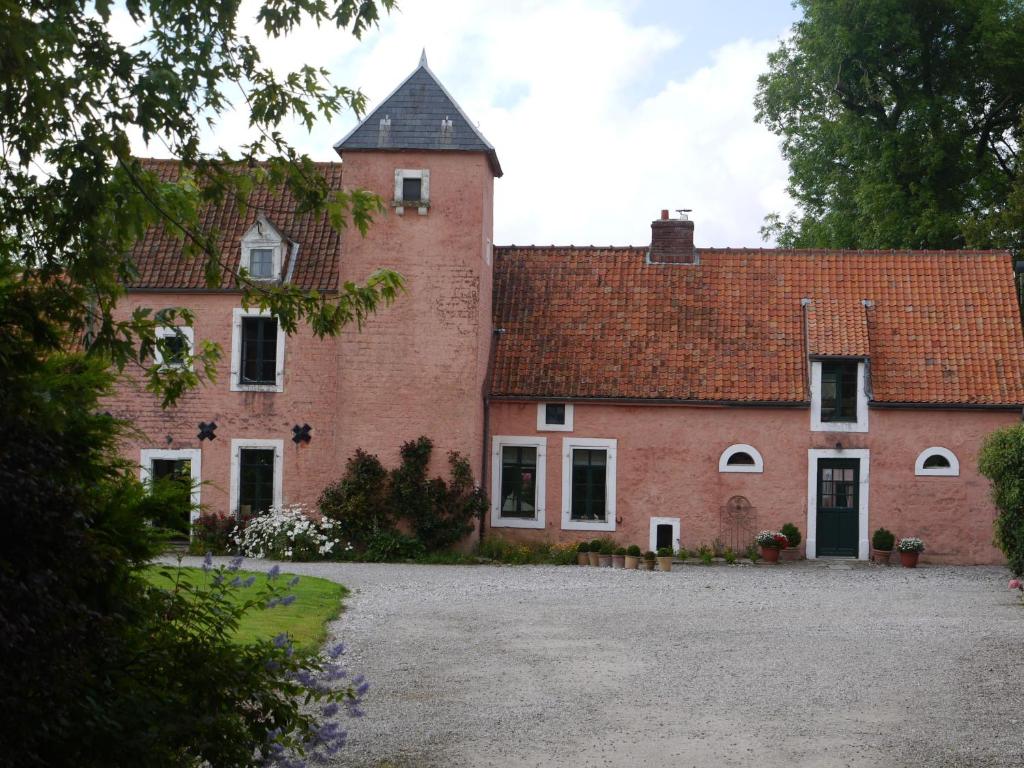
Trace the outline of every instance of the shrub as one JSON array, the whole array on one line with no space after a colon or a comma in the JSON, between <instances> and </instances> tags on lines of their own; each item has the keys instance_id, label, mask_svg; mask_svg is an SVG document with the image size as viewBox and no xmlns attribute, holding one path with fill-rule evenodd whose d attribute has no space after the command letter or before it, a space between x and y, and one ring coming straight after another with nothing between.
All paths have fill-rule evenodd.
<instances>
[{"instance_id":1,"label":"shrub","mask_svg":"<svg viewBox=\"0 0 1024 768\"><path fill-rule=\"evenodd\" d=\"M903 552L923 552L925 548L923 541L920 538L914 537L901 538L897 546L898 551Z\"/></svg>"},{"instance_id":2,"label":"shrub","mask_svg":"<svg viewBox=\"0 0 1024 768\"><path fill-rule=\"evenodd\" d=\"M646 561L654 561L656 556L653 551L646 551L643 556Z\"/></svg>"},{"instance_id":3,"label":"shrub","mask_svg":"<svg viewBox=\"0 0 1024 768\"><path fill-rule=\"evenodd\" d=\"M802 535L796 525L792 523L786 523L781 527L780 532L787 537L788 547L798 547L802 540Z\"/></svg>"},{"instance_id":4,"label":"shrub","mask_svg":"<svg viewBox=\"0 0 1024 768\"><path fill-rule=\"evenodd\" d=\"M657 557L669 557L673 556L673 550L668 547L662 547L657 549Z\"/></svg>"},{"instance_id":5,"label":"shrub","mask_svg":"<svg viewBox=\"0 0 1024 768\"><path fill-rule=\"evenodd\" d=\"M321 560L332 555L340 555L344 549L350 549L351 545L339 538L334 522L326 518L317 521L310 518L302 504L279 508L272 507L267 513L252 517L246 525L233 535L233 542L241 554L247 557L297 561Z\"/></svg>"},{"instance_id":6,"label":"shrub","mask_svg":"<svg viewBox=\"0 0 1024 768\"><path fill-rule=\"evenodd\" d=\"M699 556L701 561L703 565L709 565L712 563L714 555L713 551L709 548L705 547L701 547L699 552Z\"/></svg>"},{"instance_id":7,"label":"shrub","mask_svg":"<svg viewBox=\"0 0 1024 768\"><path fill-rule=\"evenodd\" d=\"M627 553L627 548L619 546L615 549L613 554L617 556L625 556Z\"/></svg>"},{"instance_id":8,"label":"shrub","mask_svg":"<svg viewBox=\"0 0 1024 768\"><path fill-rule=\"evenodd\" d=\"M994 541L1007 558L1009 568L1016 578L1024 576L1024 425L1015 425L998 430L987 437L981 449L979 459L979 471L991 481L991 495L998 512L994 525Z\"/></svg>"},{"instance_id":9,"label":"shrub","mask_svg":"<svg viewBox=\"0 0 1024 768\"><path fill-rule=\"evenodd\" d=\"M696 553L699 558L703 560L707 557L710 559L713 553L712 548L705 544L701 544L698 548Z\"/></svg>"},{"instance_id":10,"label":"shrub","mask_svg":"<svg viewBox=\"0 0 1024 768\"><path fill-rule=\"evenodd\" d=\"M577 553L589 553L590 549L590 545L589 542L580 542L577 546Z\"/></svg>"},{"instance_id":11,"label":"shrub","mask_svg":"<svg viewBox=\"0 0 1024 768\"><path fill-rule=\"evenodd\" d=\"M423 545L415 538L393 531L381 531L371 538L362 554L364 559L377 562L386 562L421 558L425 554Z\"/></svg>"},{"instance_id":12,"label":"shrub","mask_svg":"<svg viewBox=\"0 0 1024 768\"><path fill-rule=\"evenodd\" d=\"M745 556L753 562L755 563L761 558L756 545L751 544L746 547Z\"/></svg>"},{"instance_id":13,"label":"shrub","mask_svg":"<svg viewBox=\"0 0 1024 768\"><path fill-rule=\"evenodd\" d=\"M326 487L321 494L318 504L321 514L335 523L339 533L360 553L364 553L374 539L382 533L394 533L394 519L388 501L388 474L377 457L359 449L348 461L342 479Z\"/></svg>"},{"instance_id":14,"label":"shrub","mask_svg":"<svg viewBox=\"0 0 1024 768\"><path fill-rule=\"evenodd\" d=\"M239 527L238 521L229 516L213 515L201 515L192 525L192 536L188 550L193 554L203 555L207 553L217 555L229 554L235 551L234 537Z\"/></svg>"},{"instance_id":15,"label":"shrub","mask_svg":"<svg viewBox=\"0 0 1024 768\"><path fill-rule=\"evenodd\" d=\"M760 547L769 548L783 549L787 547L788 543L787 537L778 531L763 530L756 536L755 541Z\"/></svg>"},{"instance_id":16,"label":"shrub","mask_svg":"<svg viewBox=\"0 0 1024 768\"><path fill-rule=\"evenodd\" d=\"M640 547L634 544L627 547L626 554L630 556L636 557L640 557L642 553Z\"/></svg>"},{"instance_id":17,"label":"shrub","mask_svg":"<svg viewBox=\"0 0 1024 768\"><path fill-rule=\"evenodd\" d=\"M737 557L735 551L730 547L726 547L723 553L723 557L726 563L731 565L736 563Z\"/></svg>"},{"instance_id":18,"label":"shrub","mask_svg":"<svg viewBox=\"0 0 1024 768\"><path fill-rule=\"evenodd\" d=\"M595 539L590 542L589 552L599 553L603 544L604 540L602 539Z\"/></svg>"},{"instance_id":19,"label":"shrub","mask_svg":"<svg viewBox=\"0 0 1024 768\"><path fill-rule=\"evenodd\" d=\"M895 537L892 532L883 527L879 527L872 535L872 547L877 550L882 551L888 551L892 550L895 542Z\"/></svg>"},{"instance_id":20,"label":"shrub","mask_svg":"<svg viewBox=\"0 0 1024 768\"><path fill-rule=\"evenodd\" d=\"M608 539L602 540L600 545L599 554L604 555L612 555L615 550L615 544L612 540Z\"/></svg>"},{"instance_id":21,"label":"shrub","mask_svg":"<svg viewBox=\"0 0 1024 768\"><path fill-rule=\"evenodd\" d=\"M508 564L552 564L561 565L576 564L577 547L570 544L564 545L545 543L512 543L498 536L491 535L478 545L476 551L480 557Z\"/></svg>"}]
</instances>

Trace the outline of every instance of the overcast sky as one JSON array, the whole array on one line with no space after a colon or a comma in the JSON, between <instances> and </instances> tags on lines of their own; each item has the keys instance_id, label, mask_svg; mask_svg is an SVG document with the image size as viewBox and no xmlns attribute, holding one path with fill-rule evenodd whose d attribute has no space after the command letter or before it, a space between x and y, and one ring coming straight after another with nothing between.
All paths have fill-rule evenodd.
<instances>
[{"instance_id":1,"label":"overcast sky","mask_svg":"<svg viewBox=\"0 0 1024 768\"><path fill-rule=\"evenodd\" d=\"M765 58L797 17L788 0L468 0L400 0L401 9L358 42L337 30L311 28L265 46L264 59L282 73L302 61L328 68L337 83L360 87L370 99L370 110L414 69L424 47L432 70L497 150L505 175L496 181L495 243L556 244L639 245L649 241L650 222L662 208L693 208L698 246L762 246L759 231L765 213L790 209L785 190L786 171L776 138L752 120L756 77L766 69ZM289 138L317 160L337 159L331 146L355 125L352 118L289 132ZM214 138L225 147L245 130L244 119L229 115Z\"/></svg>"}]
</instances>

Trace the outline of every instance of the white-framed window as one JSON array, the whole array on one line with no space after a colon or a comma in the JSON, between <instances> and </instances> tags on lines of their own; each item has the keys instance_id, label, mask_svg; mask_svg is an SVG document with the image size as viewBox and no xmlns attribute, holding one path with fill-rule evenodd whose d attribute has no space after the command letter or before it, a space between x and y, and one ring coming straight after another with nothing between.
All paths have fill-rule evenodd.
<instances>
[{"instance_id":1,"label":"white-framed window","mask_svg":"<svg viewBox=\"0 0 1024 768\"><path fill-rule=\"evenodd\" d=\"M396 169L395 174L394 199L394 206L396 214L403 215L406 207L415 207L420 215L426 215L430 205L430 171L426 169Z\"/></svg>"},{"instance_id":2,"label":"white-framed window","mask_svg":"<svg viewBox=\"0 0 1024 768\"><path fill-rule=\"evenodd\" d=\"M283 392L284 374L285 334L279 322L267 310L235 308L232 315L231 391L256 391Z\"/></svg>"},{"instance_id":3,"label":"white-framed window","mask_svg":"<svg viewBox=\"0 0 1024 768\"><path fill-rule=\"evenodd\" d=\"M762 473L764 468L762 455L754 447L746 444L734 444L725 449L719 459L719 473Z\"/></svg>"},{"instance_id":4,"label":"white-framed window","mask_svg":"<svg viewBox=\"0 0 1024 768\"><path fill-rule=\"evenodd\" d=\"M869 419L866 380L866 368L863 360L833 359L811 361L811 431L824 432L867 432Z\"/></svg>"},{"instance_id":5,"label":"white-framed window","mask_svg":"<svg viewBox=\"0 0 1024 768\"><path fill-rule=\"evenodd\" d=\"M187 326L159 326L156 330L156 338L160 342L154 350L154 357L157 365L168 368L183 368L187 366L190 370L192 366L186 361L194 355L194 333L192 328Z\"/></svg>"},{"instance_id":6,"label":"white-framed window","mask_svg":"<svg viewBox=\"0 0 1024 768\"><path fill-rule=\"evenodd\" d=\"M261 213L256 221L242 237L241 248L240 267L245 269L252 280L280 281L282 274L284 243L283 235Z\"/></svg>"},{"instance_id":7,"label":"white-framed window","mask_svg":"<svg viewBox=\"0 0 1024 768\"><path fill-rule=\"evenodd\" d=\"M562 530L572 530L614 531L616 527L616 473L617 439L610 439L564 437L562 444L563 455L562 470Z\"/></svg>"},{"instance_id":8,"label":"white-framed window","mask_svg":"<svg viewBox=\"0 0 1024 768\"><path fill-rule=\"evenodd\" d=\"M503 527L543 529L545 525L546 455L547 438L541 437L494 436L492 440L492 456L491 527Z\"/></svg>"},{"instance_id":9,"label":"white-framed window","mask_svg":"<svg viewBox=\"0 0 1024 768\"><path fill-rule=\"evenodd\" d=\"M283 456L284 444L282 439L240 438L231 440L230 510L234 515L244 517L265 512L271 507L281 507L283 495Z\"/></svg>"},{"instance_id":10,"label":"white-framed window","mask_svg":"<svg viewBox=\"0 0 1024 768\"><path fill-rule=\"evenodd\" d=\"M915 476L959 476L959 462L954 452L942 447L934 446L926 449L919 454L915 462Z\"/></svg>"},{"instance_id":11,"label":"white-framed window","mask_svg":"<svg viewBox=\"0 0 1024 768\"><path fill-rule=\"evenodd\" d=\"M574 408L572 403L552 402L540 402L537 408L537 431L564 431L573 432Z\"/></svg>"},{"instance_id":12,"label":"white-framed window","mask_svg":"<svg viewBox=\"0 0 1024 768\"><path fill-rule=\"evenodd\" d=\"M140 481L147 484L153 479L166 477L188 479L191 490L191 499L190 522L194 522L200 516L201 490L201 449L141 449L140 454Z\"/></svg>"}]
</instances>

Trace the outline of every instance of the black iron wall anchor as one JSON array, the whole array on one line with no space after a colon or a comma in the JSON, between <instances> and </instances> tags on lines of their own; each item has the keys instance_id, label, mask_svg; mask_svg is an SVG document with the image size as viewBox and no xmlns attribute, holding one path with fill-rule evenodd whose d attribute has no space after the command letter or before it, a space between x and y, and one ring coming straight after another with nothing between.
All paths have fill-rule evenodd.
<instances>
[{"instance_id":1,"label":"black iron wall anchor","mask_svg":"<svg viewBox=\"0 0 1024 768\"><path fill-rule=\"evenodd\" d=\"M311 429L310 425L304 423L302 426L296 425L292 427L293 435L292 439L296 444L303 443L307 444L311 441L311 437L310 433Z\"/></svg>"},{"instance_id":2,"label":"black iron wall anchor","mask_svg":"<svg viewBox=\"0 0 1024 768\"><path fill-rule=\"evenodd\" d=\"M217 424L212 421L210 422L200 422L199 427L198 440L213 440L216 438L215 431L217 428Z\"/></svg>"}]
</instances>

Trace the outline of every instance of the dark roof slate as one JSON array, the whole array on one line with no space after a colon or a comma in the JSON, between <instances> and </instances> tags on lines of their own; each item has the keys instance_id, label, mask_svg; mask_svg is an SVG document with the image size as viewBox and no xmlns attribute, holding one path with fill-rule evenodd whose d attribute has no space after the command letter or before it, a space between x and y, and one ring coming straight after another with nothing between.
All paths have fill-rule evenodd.
<instances>
[{"instance_id":1,"label":"dark roof slate","mask_svg":"<svg viewBox=\"0 0 1024 768\"><path fill-rule=\"evenodd\" d=\"M424 57L411 75L344 138L333 147L341 154L349 150L415 150L481 152L487 154L494 176L501 177L502 171L494 148L480 133L429 68Z\"/></svg>"}]
</instances>

